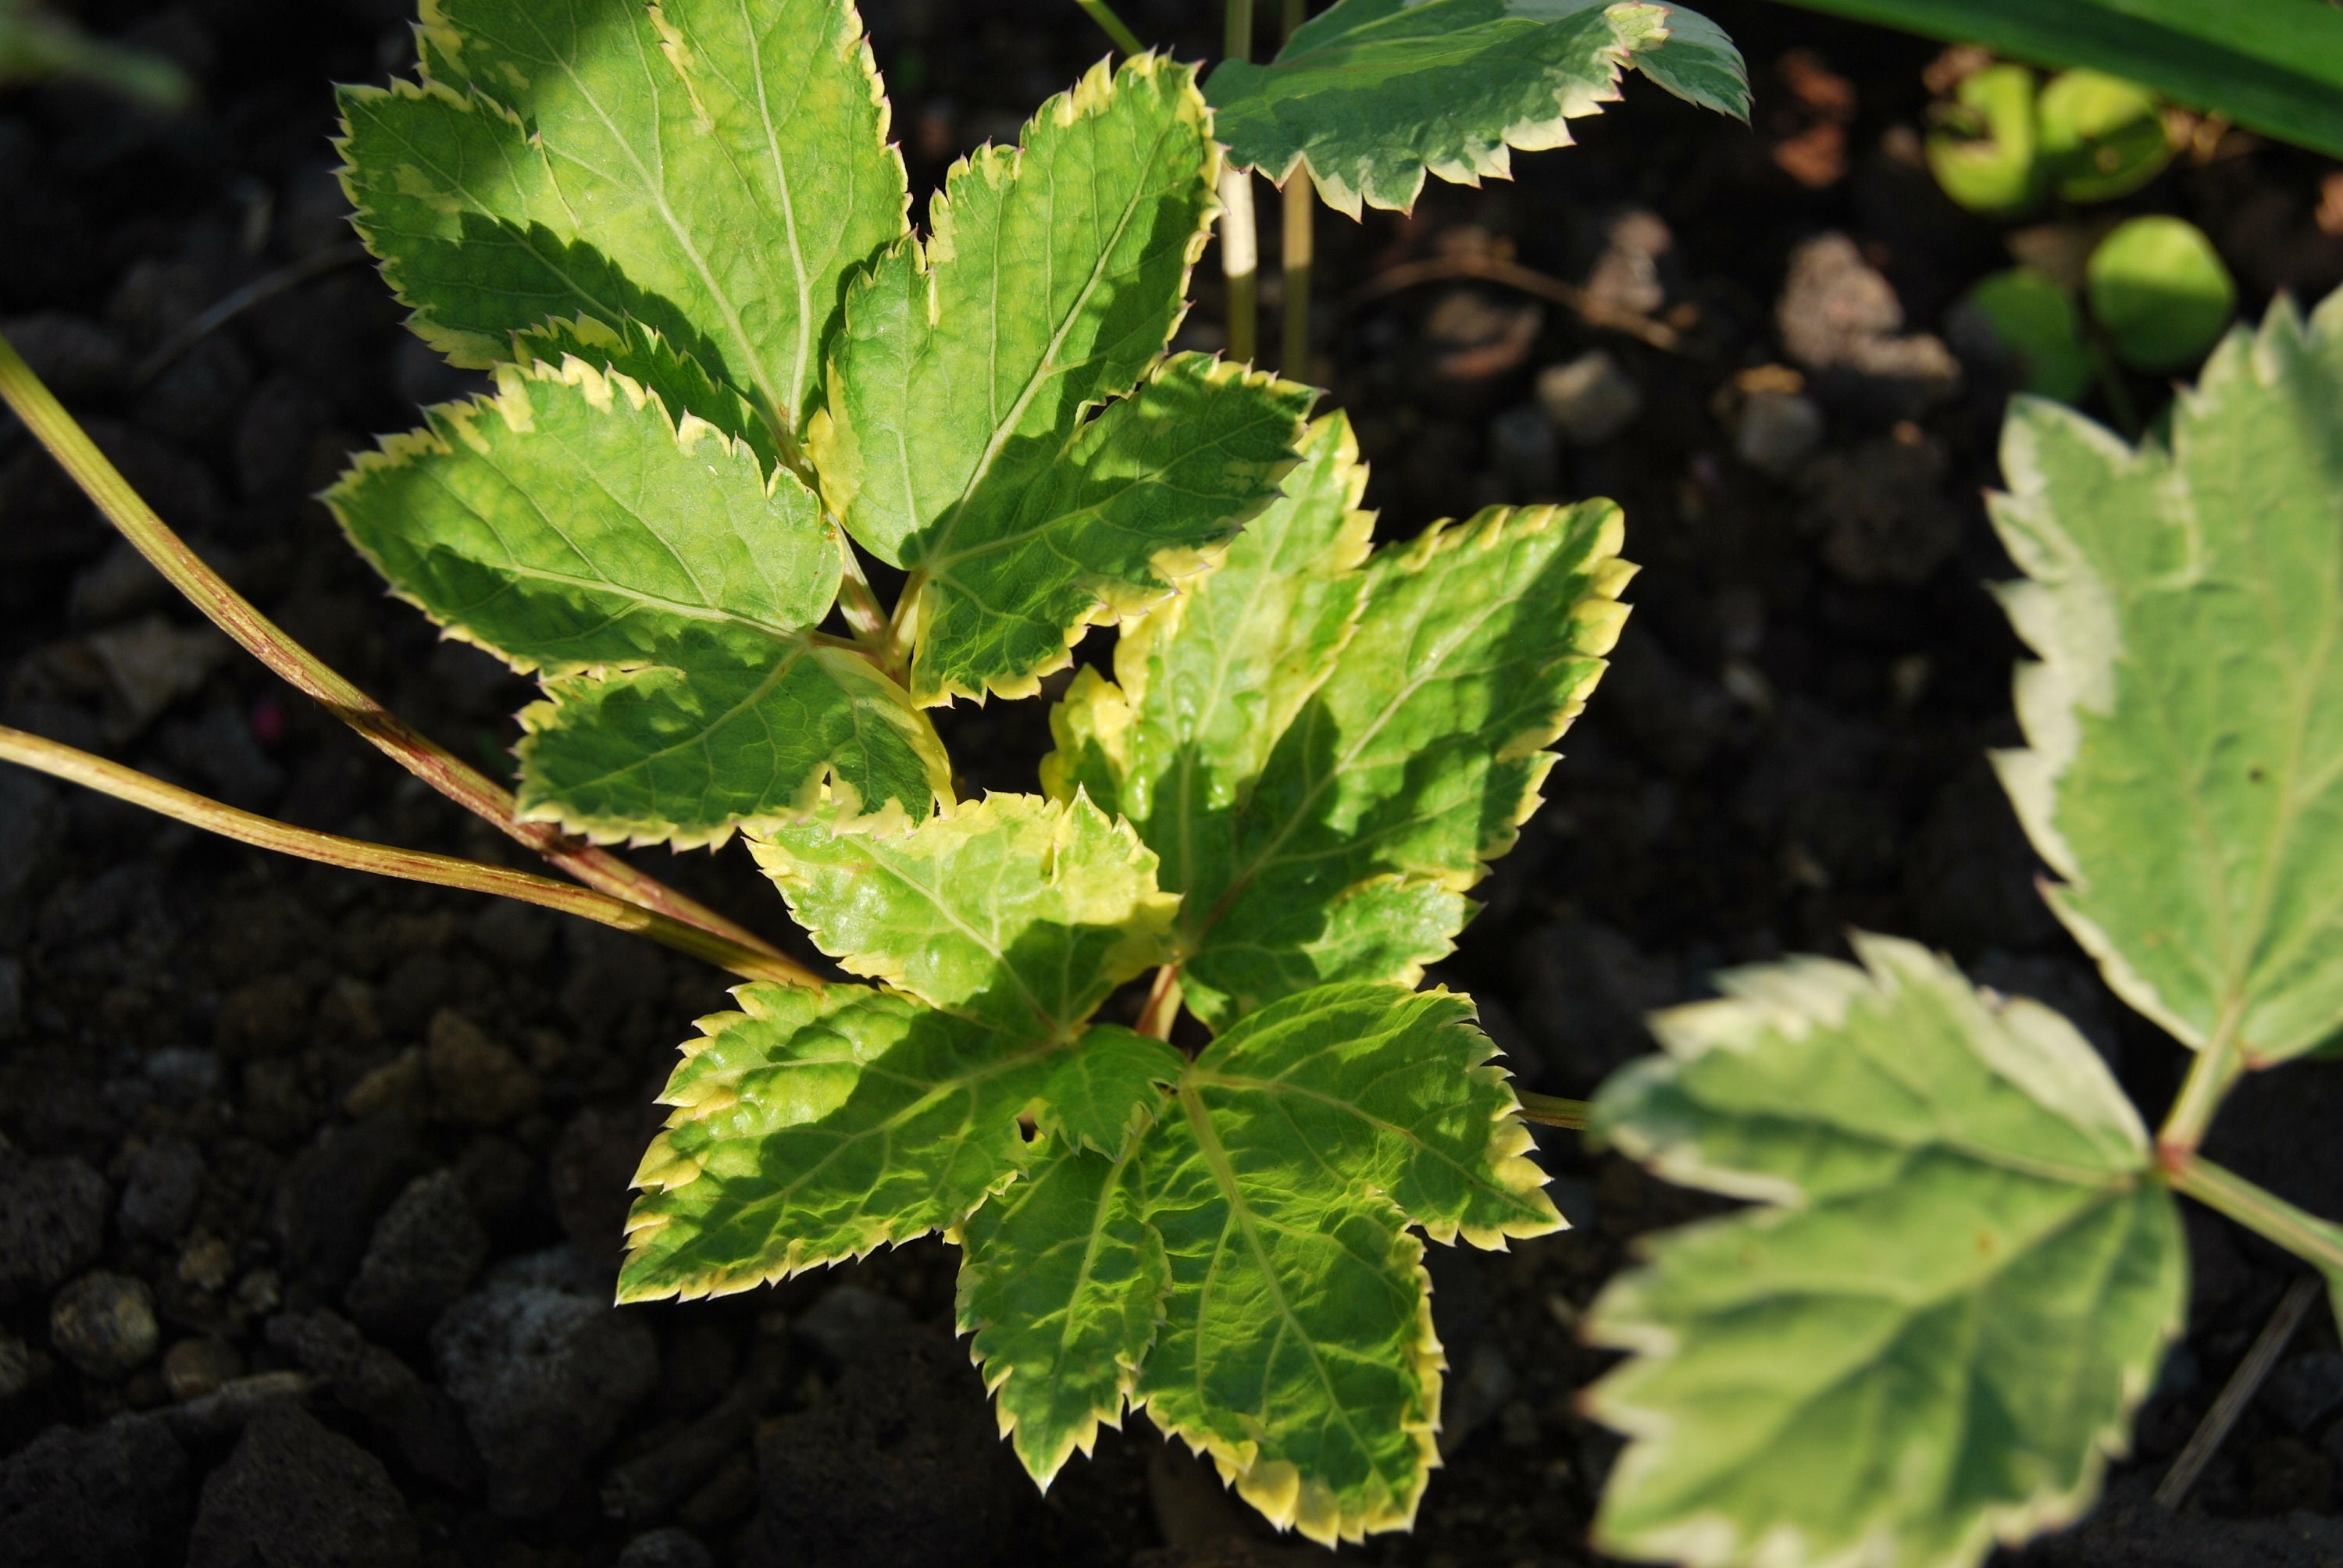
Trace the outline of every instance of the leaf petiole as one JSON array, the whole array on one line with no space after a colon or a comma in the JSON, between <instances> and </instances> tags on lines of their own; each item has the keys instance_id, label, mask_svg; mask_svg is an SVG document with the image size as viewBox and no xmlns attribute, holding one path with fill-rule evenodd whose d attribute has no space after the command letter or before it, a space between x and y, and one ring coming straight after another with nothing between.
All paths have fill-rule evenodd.
<instances>
[{"instance_id":1,"label":"leaf petiole","mask_svg":"<svg viewBox=\"0 0 2343 1568\"><path fill-rule=\"evenodd\" d=\"M2245 1066L2237 1036L2238 1003L2234 1000L2193 1061L2157 1138L2159 1155L2169 1170L2178 1170L2177 1161L2192 1154L2202 1140L2219 1104Z\"/></svg>"},{"instance_id":2,"label":"leaf petiole","mask_svg":"<svg viewBox=\"0 0 2343 1568\"><path fill-rule=\"evenodd\" d=\"M603 850L572 839L553 825L520 819L512 795L395 716L302 647L228 585L166 525L98 448L4 337L0 337L0 399L5 401L114 526L186 599L282 678L333 713L387 756L447 798L472 811L588 886L754 951L787 961L770 943Z\"/></svg>"},{"instance_id":3,"label":"leaf petiole","mask_svg":"<svg viewBox=\"0 0 2343 1568\"><path fill-rule=\"evenodd\" d=\"M1519 1116L1525 1121L1573 1130L1584 1130L1587 1124L1589 1102L1543 1094L1516 1089L1516 1097L1520 1103Z\"/></svg>"},{"instance_id":4,"label":"leaf petiole","mask_svg":"<svg viewBox=\"0 0 2343 1568\"><path fill-rule=\"evenodd\" d=\"M2338 1295L2338 1311L2343 1311L2343 1228L2312 1216L2258 1185L2192 1152L2167 1158L2166 1165L2171 1187L2263 1236L2320 1269Z\"/></svg>"},{"instance_id":5,"label":"leaf petiole","mask_svg":"<svg viewBox=\"0 0 2343 1568\"><path fill-rule=\"evenodd\" d=\"M0 758L80 785L236 841L310 860L407 880L501 896L635 932L749 979L820 988L821 979L783 955L764 952L608 894L499 866L354 839L295 827L241 810L68 746L16 729L0 727Z\"/></svg>"},{"instance_id":6,"label":"leaf petiole","mask_svg":"<svg viewBox=\"0 0 2343 1568\"><path fill-rule=\"evenodd\" d=\"M1256 358L1258 326L1258 244L1252 171L1223 162L1218 186L1221 203L1220 238L1227 293L1226 323L1229 359L1239 364L1250 364ZM1228 61L1250 61L1254 13L1252 0L1225 0L1224 56Z\"/></svg>"}]
</instances>

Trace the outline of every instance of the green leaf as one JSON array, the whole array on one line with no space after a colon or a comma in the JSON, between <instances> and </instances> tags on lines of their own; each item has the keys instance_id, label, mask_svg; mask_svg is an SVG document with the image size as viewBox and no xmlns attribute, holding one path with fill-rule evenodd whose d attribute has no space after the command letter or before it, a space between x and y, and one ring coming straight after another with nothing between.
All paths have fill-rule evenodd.
<instances>
[{"instance_id":1,"label":"green leaf","mask_svg":"<svg viewBox=\"0 0 2343 1568\"><path fill-rule=\"evenodd\" d=\"M1588 1315L1590 1338L1636 1354L1588 1392L1589 1411L1633 1439L1615 1466L1594 1529L1604 1552L1726 1568L1785 1562L1861 1562L1882 1568L1968 1568L1992 1548L2074 1519L2087 1506L2185 1313L2186 1259L2175 1203L2156 1179L2145 1129L2094 1050L2061 1016L2035 1003L1979 994L1943 962L1908 941L1857 936L1864 968L1805 959L1725 976L1725 999L1659 1014L1654 1028L1668 1054L1632 1064L1603 1089L1594 1130L1673 1180L1757 1201L1762 1207L1660 1237L1647 1267L1613 1282Z\"/></svg>"},{"instance_id":2,"label":"green leaf","mask_svg":"<svg viewBox=\"0 0 2343 1568\"><path fill-rule=\"evenodd\" d=\"M750 7L720 0L429 0L418 33L426 83L343 90L345 181L362 233L425 337L462 364L482 366L508 356L510 334L581 313L612 327L628 317L647 324L753 399L779 432L793 437L812 401L846 275L908 232L906 176L886 136L888 112L854 7L841 0L774 0Z\"/></svg>"},{"instance_id":3,"label":"green leaf","mask_svg":"<svg viewBox=\"0 0 2343 1568\"><path fill-rule=\"evenodd\" d=\"M1807 7L1963 43L2053 66L2089 66L2139 84L2184 105L2216 113L2254 131L2343 157L2343 17L2325 0L2259 0L2254 5L2207 5L2204 0L2066 0L2049 5L2036 0L1801 0Z\"/></svg>"},{"instance_id":4,"label":"green leaf","mask_svg":"<svg viewBox=\"0 0 2343 1568\"><path fill-rule=\"evenodd\" d=\"M1063 1058L1042 1090L1037 1121L1041 1132L1119 1161L1136 1135L1153 1123L1164 1101L1163 1088L1179 1081L1187 1059L1164 1041L1145 1037L1120 1025L1098 1024L1083 1034L1081 1049Z\"/></svg>"},{"instance_id":5,"label":"green leaf","mask_svg":"<svg viewBox=\"0 0 2343 1568\"><path fill-rule=\"evenodd\" d=\"M1946 193L1965 207L1984 214L2010 217L2031 207L2040 197L2043 172L2037 155L2035 74L2020 65L1996 64L1973 73L1958 83L1952 103L1937 105L1931 112L1936 123L1925 144L1928 166Z\"/></svg>"},{"instance_id":6,"label":"green leaf","mask_svg":"<svg viewBox=\"0 0 2343 1568\"><path fill-rule=\"evenodd\" d=\"M1602 0L1342 0L1298 29L1269 65L1226 60L1214 72L1206 89L1232 162L1283 183L1304 166L1326 203L1356 218L1364 204L1405 211L1413 206L1428 172L1463 185L1510 175L1510 149L1534 150L1569 145L1566 119L1592 115L1617 96L1623 69L1641 68L1664 88L1701 106L1745 119L1750 104L1745 67L1724 32L1705 18L1674 5L1604 4Z\"/></svg>"},{"instance_id":7,"label":"green leaf","mask_svg":"<svg viewBox=\"0 0 2343 1568\"><path fill-rule=\"evenodd\" d=\"M1111 76L1103 64L1036 115L1017 149L984 148L955 166L932 206L932 237L895 248L850 292L824 412L809 435L826 499L858 542L911 574L897 624L916 644L912 685L924 701L952 695L1031 694L1039 675L1069 662L1068 643L1094 614L1161 591L1161 556L1176 560L1223 540L1245 513L1272 494L1306 397L1297 389L1189 359L1168 367L1138 398L1085 426L1090 408L1133 391L1161 355L1183 309L1186 276L1206 235L1218 163L1191 71L1155 55L1137 55Z\"/></svg>"},{"instance_id":8,"label":"green leaf","mask_svg":"<svg viewBox=\"0 0 2343 1568\"><path fill-rule=\"evenodd\" d=\"M1246 529L1220 568L1123 630L1115 662L1120 684L1079 675L1052 719L1060 749L1044 764L1045 785L1061 797L1081 787L1125 814L1162 858L1161 885L1184 895L1173 937L1190 1007L1215 1029L1282 995L1339 980L1417 980L1423 964L1443 956L1472 910L1463 893L1513 842L1554 756L1544 749L1579 710L1624 615L1615 598L1633 570L1616 558L1620 515L1609 503L1489 511L1355 565L1369 525L1354 508L1362 477L1344 426L1321 423L1285 499Z\"/></svg>"},{"instance_id":9,"label":"green leaf","mask_svg":"<svg viewBox=\"0 0 2343 1568\"><path fill-rule=\"evenodd\" d=\"M1025 1180L978 1211L962 1228L966 1254L958 1291L958 1327L974 1335L972 1350L998 1402L1000 1423L1029 1471L1044 1488L1076 1449L1090 1453L1101 1422L1117 1426L1162 1316L1171 1282L1161 1238L1146 1219L1132 1151L1111 1157L1055 1141Z\"/></svg>"},{"instance_id":10,"label":"green leaf","mask_svg":"<svg viewBox=\"0 0 2343 1568\"><path fill-rule=\"evenodd\" d=\"M1116 986L1161 960L1163 934L1178 900L1156 890L1156 858L1127 826L1111 819L1083 798L1060 803L1021 795L996 795L940 813L914 830L837 832L820 821L799 823L752 841L751 849L815 943L853 972L878 979L930 1005L1021 1039L1066 1039Z\"/></svg>"},{"instance_id":11,"label":"green leaf","mask_svg":"<svg viewBox=\"0 0 2343 1568\"><path fill-rule=\"evenodd\" d=\"M2148 183L2167 166L2176 152L2164 126L2162 106L2152 94L2128 81L2087 69L2064 72L2046 84L2037 103L2042 160L2061 197L2073 201L2103 201L2127 195Z\"/></svg>"},{"instance_id":12,"label":"green leaf","mask_svg":"<svg viewBox=\"0 0 2343 1568\"><path fill-rule=\"evenodd\" d=\"M2016 267L1986 275L1966 296L1962 306L1982 321L2014 361L2019 384L2026 390L2064 403L2077 402L2090 383L2093 367L2080 313L2068 294L2045 275L2029 267Z\"/></svg>"},{"instance_id":13,"label":"green leaf","mask_svg":"<svg viewBox=\"0 0 2343 1568\"><path fill-rule=\"evenodd\" d=\"M1136 390L1078 429L1061 451L1041 447L1008 453L959 516L951 537L920 558L921 580L910 600L913 691L923 702L950 695L1031 695L1041 674L1063 668L1086 626L1139 611L1168 596L1173 581L1200 568L1206 553L1226 543L1250 516L1277 499L1280 479L1291 468L1312 390L1189 353L1172 359Z\"/></svg>"},{"instance_id":14,"label":"green leaf","mask_svg":"<svg viewBox=\"0 0 2343 1568\"><path fill-rule=\"evenodd\" d=\"M2228 327L2236 306L2236 286L2207 235L2187 221L2160 214L2127 219L2098 244L2087 263L2087 293L2094 318L2106 331L2117 357L2133 368L2162 372L2186 368L2207 353Z\"/></svg>"},{"instance_id":15,"label":"green leaf","mask_svg":"<svg viewBox=\"0 0 2343 1568\"><path fill-rule=\"evenodd\" d=\"M2288 304L2274 307L2258 334L2233 333L2174 411L2170 443L2131 447L2070 411L2026 401L2012 408L2001 457L2010 492L1990 508L2004 542L2026 576L2001 596L2016 628L2044 661L2020 669L2016 699L2029 749L1995 759L2034 847L2065 881L2050 894L2054 907L2125 1000L2193 1048L2222 1037L2259 1065L2308 1051L2343 1022L2343 561L2336 548L2336 518L2343 495L2343 303L2330 297L2308 328Z\"/></svg>"},{"instance_id":16,"label":"green leaf","mask_svg":"<svg viewBox=\"0 0 2343 1568\"><path fill-rule=\"evenodd\" d=\"M828 799L847 812L924 814L949 786L949 768L932 729L902 691L852 652L827 645L811 630L831 606L842 567L841 542L805 487L693 415L673 425L658 398L624 376L602 374L572 357L561 366L499 366L497 396L427 410L427 427L363 456L325 498L357 548L404 597L456 636L547 678L549 700L523 714L521 809L598 839L719 842L739 823L777 823Z\"/></svg>"},{"instance_id":17,"label":"green leaf","mask_svg":"<svg viewBox=\"0 0 2343 1568\"><path fill-rule=\"evenodd\" d=\"M1461 1233L1484 1246L1558 1228L1503 1072L1485 1065L1494 1048L1469 1024L1470 1004L1442 991L1415 996L1392 986L1327 987L1262 1010L1217 1039L1182 1078L1176 1111L1148 1132L1141 1143L1150 1221L1162 1239L1172 1279L1166 1316L1140 1376L1138 1394L1155 1423L1212 1456L1223 1476L1274 1523L1326 1543L1409 1524L1433 1464L1442 1362L1418 1241L1404 1227L1412 1219L1443 1240Z\"/></svg>"},{"instance_id":18,"label":"green leaf","mask_svg":"<svg viewBox=\"0 0 2343 1568\"><path fill-rule=\"evenodd\" d=\"M749 1014L718 1016L711 1037L689 1047L664 1100L678 1108L639 1167L618 1298L627 1302L731 1293L953 1225L1017 1172L1027 1155L1016 1120L1040 1087L1062 1040L1008 1040L985 1026L865 987L836 986L817 993L757 986ZM860 1064L841 1101L814 1116L836 1091L847 1060ZM765 1089L801 1081L808 1087L767 1097ZM817 1062L828 1080L794 1077ZM710 1054L722 1059L713 1071L698 1069Z\"/></svg>"}]
</instances>

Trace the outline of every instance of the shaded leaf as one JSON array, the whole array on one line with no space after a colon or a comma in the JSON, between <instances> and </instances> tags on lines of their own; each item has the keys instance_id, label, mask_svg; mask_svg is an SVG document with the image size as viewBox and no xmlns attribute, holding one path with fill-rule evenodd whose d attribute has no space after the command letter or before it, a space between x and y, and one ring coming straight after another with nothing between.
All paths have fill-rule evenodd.
<instances>
[{"instance_id":1,"label":"shaded leaf","mask_svg":"<svg viewBox=\"0 0 2343 1568\"><path fill-rule=\"evenodd\" d=\"M977 1211L963 1228L966 1254L958 1291L958 1327L973 1334L972 1351L998 1402L1001 1425L1030 1473L1044 1488L1075 1450L1090 1453L1101 1422L1116 1426L1161 1320L1170 1281L1161 1239L1146 1220L1132 1151L1112 1156L1055 1141L1022 1181Z\"/></svg>"},{"instance_id":2,"label":"shaded leaf","mask_svg":"<svg viewBox=\"0 0 2343 1568\"><path fill-rule=\"evenodd\" d=\"M1098 1024L1083 1034L1079 1048L1061 1060L1043 1089L1036 1120L1041 1132L1098 1151L1111 1161L1121 1158L1137 1134L1153 1122L1165 1101L1164 1088L1179 1081L1187 1059L1164 1041L1143 1036L1120 1025Z\"/></svg>"},{"instance_id":3,"label":"shaded leaf","mask_svg":"<svg viewBox=\"0 0 2343 1568\"><path fill-rule=\"evenodd\" d=\"M1588 1392L1589 1410L1634 1439L1614 1467L1595 1526L1604 1551L1707 1565L1861 1561L1888 1568L1966 1568L1993 1547L2073 1519L2088 1504L2184 1314L2186 1266L2178 1221L2137 1115L2095 1051L2061 1016L2033 1002L1980 996L1952 969L1911 942L1857 935L1862 968L1809 958L1725 975L1725 999L1658 1014L1654 1028L1668 1054L1634 1063L1603 1088L1594 1129L1669 1179L1757 1201L1762 1208L1668 1233L1652 1245L1650 1264L1613 1282L1589 1314L1589 1337L1637 1353Z\"/></svg>"},{"instance_id":4,"label":"shaded leaf","mask_svg":"<svg viewBox=\"0 0 2343 1568\"><path fill-rule=\"evenodd\" d=\"M807 489L693 415L673 425L658 399L631 380L570 357L561 366L499 367L497 397L428 409L426 427L362 457L326 498L356 545L403 596L455 635L548 678L548 700L524 714L521 809L598 838L719 842L739 822L779 822L828 799L848 810L924 816L950 779L940 742L899 687L811 629L830 609L841 571L840 542Z\"/></svg>"},{"instance_id":5,"label":"shaded leaf","mask_svg":"<svg viewBox=\"0 0 2343 1568\"><path fill-rule=\"evenodd\" d=\"M1305 166L1326 203L1356 218L1363 206L1411 209L1428 172L1457 184L1509 176L1511 149L1539 150L1570 144L1566 123L1617 98L1622 71L1641 68L1664 89L1697 104L1745 120L1750 100L1741 56L1715 24L1680 6L1581 0L1342 0L1298 29L1269 65L1226 60L1213 72L1207 89L1231 161L1282 183Z\"/></svg>"},{"instance_id":6,"label":"shaded leaf","mask_svg":"<svg viewBox=\"0 0 2343 1568\"><path fill-rule=\"evenodd\" d=\"M2343 1020L2343 561L2334 523L2343 485L2343 304L2331 298L2309 328L2282 302L2256 334L2233 334L2174 412L2170 443L2131 447L2070 411L2026 400L2012 409L2001 454L2011 493L1994 501L1993 520L2026 578L2002 590L2014 626L2044 661L2020 669L2016 696L2029 749L1995 759L2036 849L2063 879L2051 902L2122 998L2192 1047L2229 1028L2250 1062L2268 1063L2312 1050Z\"/></svg>"}]
</instances>

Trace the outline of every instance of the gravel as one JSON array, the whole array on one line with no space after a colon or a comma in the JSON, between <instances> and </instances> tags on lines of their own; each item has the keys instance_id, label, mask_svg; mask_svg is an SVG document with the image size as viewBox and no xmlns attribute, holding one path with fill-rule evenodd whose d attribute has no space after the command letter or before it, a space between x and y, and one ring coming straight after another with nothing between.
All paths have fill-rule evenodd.
<instances>
[{"instance_id":1,"label":"gravel","mask_svg":"<svg viewBox=\"0 0 2343 1568\"><path fill-rule=\"evenodd\" d=\"M50 1335L53 1347L72 1364L94 1379L111 1380L124 1376L155 1354L160 1336L152 1291L142 1279L101 1270L83 1276L60 1291L50 1307Z\"/></svg>"},{"instance_id":2,"label":"gravel","mask_svg":"<svg viewBox=\"0 0 2343 1568\"><path fill-rule=\"evenodd\" d=\"M106 1181L85 1162L72 1157L14 1162L4 1144L0 1146L0 1306L46 1292L96 1259L102 1250L109 1192Z\"/></svg>"},{"instance_id":3,"label":"gravel","mask_svg":"<svg viewBox=\"0 0 2343 1568\"><path fill-rule=\"evenodd\" d=\"M278 1403L265 1409L251 1421L229 1459L205 1481L186 1556L186 1568L407 1568L420 1558L419 1536L410 1509L377 1458L295 1405Z\"/></svg>"},{"instance_id":4,"label":"gravel","mask_svg":"<svg viewBox=\"0 0 2343 1568\"><path fill-rule=\"evenodd\" d=\"M162 1543L182 1525L186 1510L187 1463L185 1452L161 1423L150 1418L129 1417L89 1430L56 1425L0 1463L0 1568L115 1568L148 1562Z\"/></svg>"}]
</instances>

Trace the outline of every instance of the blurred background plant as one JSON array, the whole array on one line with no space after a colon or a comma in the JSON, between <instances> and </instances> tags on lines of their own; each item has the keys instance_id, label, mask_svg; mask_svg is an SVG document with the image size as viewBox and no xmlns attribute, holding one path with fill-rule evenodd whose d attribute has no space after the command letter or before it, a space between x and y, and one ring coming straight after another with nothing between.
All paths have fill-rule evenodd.
<instances>
[{"instance_id":1,"label":"blurred background plant","mask_svg":"<svg viewBox=\"0 0 2343 1568\"><path fill-rule=\"evenodd\" d=\"M192 83L176 65L152 53L93 37L67 17L26 0L0 0L0 90L48 78L77 80L100 85L155 109L170 110L183 106L192 97Z\"/></svg>"}]
</instances>

